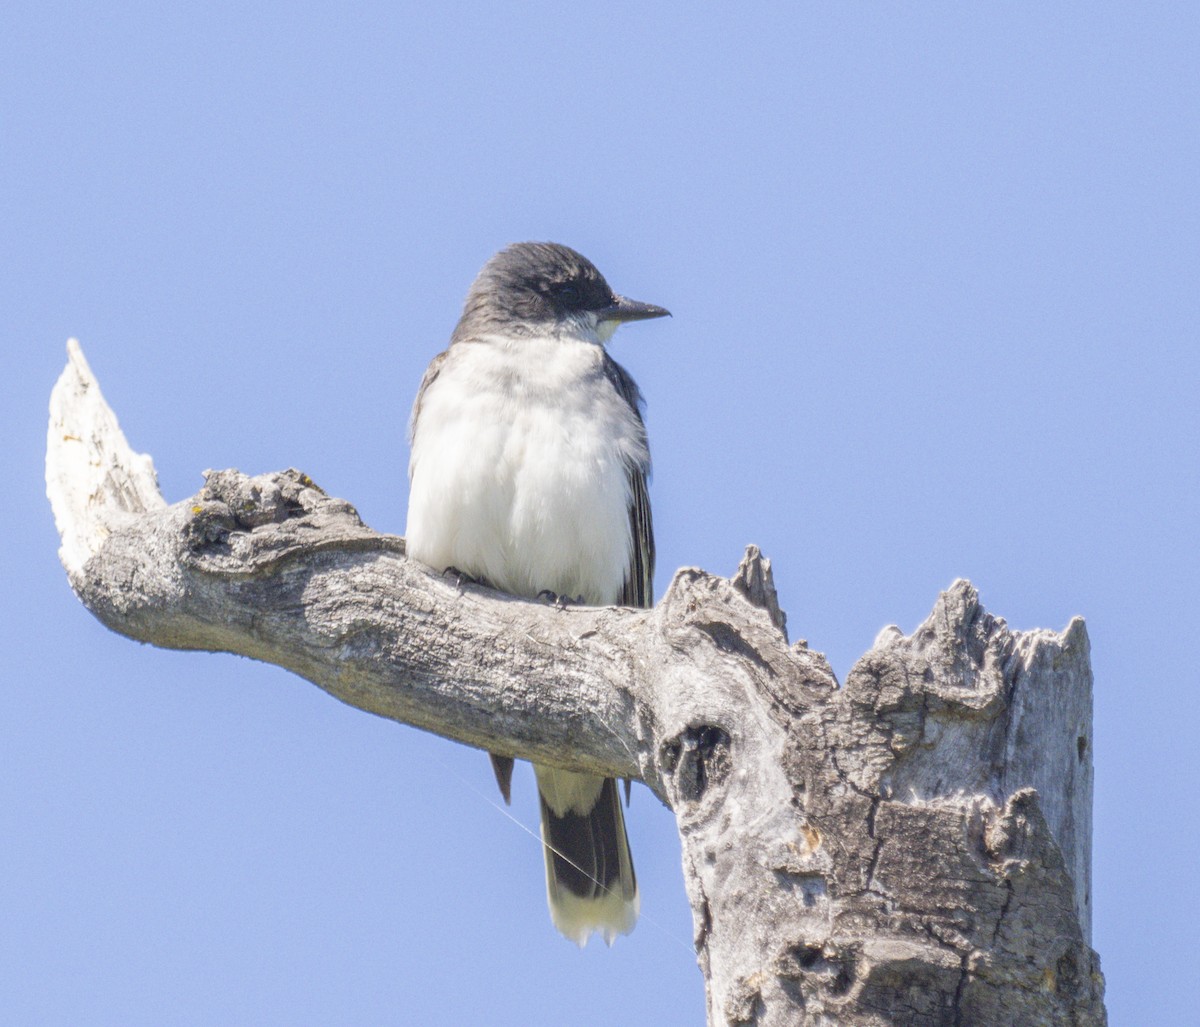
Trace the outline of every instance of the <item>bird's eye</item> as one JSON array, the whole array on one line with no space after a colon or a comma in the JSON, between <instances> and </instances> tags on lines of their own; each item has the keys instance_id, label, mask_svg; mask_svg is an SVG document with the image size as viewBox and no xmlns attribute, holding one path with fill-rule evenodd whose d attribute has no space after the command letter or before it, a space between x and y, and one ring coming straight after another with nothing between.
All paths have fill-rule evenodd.
<instances>
[{"instance_id":1,"label":"bird's eye","mask_svg":"<svg viewBox=\"0 0 1200 1027\"><path fill-rule=\"evenodd\" d=\"M571 283L565 283L557 286L554 291L557 299L562 303L572 305L577 304L580 300L580 292L577 286Z\"/></svg>"}]
</instances>

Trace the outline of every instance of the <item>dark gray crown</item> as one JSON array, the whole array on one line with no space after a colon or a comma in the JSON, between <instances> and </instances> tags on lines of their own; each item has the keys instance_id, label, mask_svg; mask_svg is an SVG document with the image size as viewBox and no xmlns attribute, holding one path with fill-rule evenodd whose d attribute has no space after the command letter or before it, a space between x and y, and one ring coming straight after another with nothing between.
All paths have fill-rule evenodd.
<instances>
[{"instance_id":1,"label":"dark gray crown","mask_svg":"<svg viewBox=\"0 0 1200 1027\"><path fill-rule=\"evenodd\" d=\"M489 259L470 288L453 342L472 334L503 329L511 331L561 322L590 310L601 310L614 304L614 294L602 275L588 259L573 249L557 243L524 242L511 245Z\"/></svg>"}]
</instances>

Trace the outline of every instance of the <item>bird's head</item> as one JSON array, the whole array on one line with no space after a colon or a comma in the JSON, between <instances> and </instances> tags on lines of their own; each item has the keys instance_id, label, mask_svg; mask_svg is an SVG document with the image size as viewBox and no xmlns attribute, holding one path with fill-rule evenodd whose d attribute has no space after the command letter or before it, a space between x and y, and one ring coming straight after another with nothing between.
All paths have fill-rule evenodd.
<instances>
[{"instance_id":1,"label":"bird's head","mask_svg":"<svg viewBox=\"0 0 1200 1027\"><path fill-rule=\"evenodd\" d=\"M498 333L518 336L554 332L606 342L621 323L670 315L663 307L631 300L615 294L597 268L579 252L557 243L526 243L513 244L490 258L470 288L455 338L477 333Z\"/></svg>"}]
</instances>

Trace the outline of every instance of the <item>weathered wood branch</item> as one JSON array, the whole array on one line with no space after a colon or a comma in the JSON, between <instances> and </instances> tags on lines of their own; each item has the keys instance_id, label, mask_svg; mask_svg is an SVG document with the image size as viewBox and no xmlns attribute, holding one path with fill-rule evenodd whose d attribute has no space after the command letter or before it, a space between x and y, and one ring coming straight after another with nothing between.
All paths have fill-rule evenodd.
<instances>
[{"instance_id":1,"label":"weathered wood branch","mask_svg":"<svg viewBox=\"0 0 1200 1027\"><path fill-rule=\"evenodd\" d=\"M156 646L236 652L288 668L353 706L499 753L645 782L676 814L711 1024L969 1025L1104 1024L1103 983L1090 932L1091 686L1087 632L1078 618L1063 632L1015 632L983 610L970 583L955 582L912 636L887 628L839 687L823 656L787 640L768 562L751 546L733 580L682 569L654 610L558 608L508 597L437 575L405 558L402 538L371 532L346 502L329 497L299 471L248 477L235 471L210 472L199 495L168 507L158 491L151 462L131 451L75 343L51 401L46 476L70 583L87 608L113 630Z\"/></svg>"}]
</instances>

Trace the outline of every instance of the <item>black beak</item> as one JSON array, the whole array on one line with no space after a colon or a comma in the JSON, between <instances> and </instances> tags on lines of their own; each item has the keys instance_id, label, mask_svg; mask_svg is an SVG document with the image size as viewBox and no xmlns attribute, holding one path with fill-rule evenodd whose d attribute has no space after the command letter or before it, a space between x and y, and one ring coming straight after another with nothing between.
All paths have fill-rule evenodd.
<instances>
[{"instance_id":1,"label":"black beak","mask_svg":"<svg viewBox=\"0 0 1200 1027\"><path fill-rule=\"evenodd\" d=\"M669 311L662 307L629 299L619 296L614 296L611 304L597 311L599 321L616 321L620 323L661 317L666 316L671 316Z\"/></svg>"}]
</instances>

